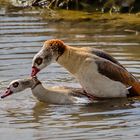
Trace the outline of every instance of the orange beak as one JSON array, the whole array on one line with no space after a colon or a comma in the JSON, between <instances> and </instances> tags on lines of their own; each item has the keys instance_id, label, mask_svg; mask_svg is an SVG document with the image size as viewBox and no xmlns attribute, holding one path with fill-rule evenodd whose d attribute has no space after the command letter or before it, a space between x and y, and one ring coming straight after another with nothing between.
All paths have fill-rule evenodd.
<instances>
[{"instance_id":1,"label":"orange beak","mask_svg":"<svg viewBox=\"0 0 140 140\"><path fill-rule=\"evenodd\" d=\"M7 88L7 89L3 95L2 94L1 98L4 98L12 94L13 92L9 89L11 88Z\"/></svg>"}]
</instances>

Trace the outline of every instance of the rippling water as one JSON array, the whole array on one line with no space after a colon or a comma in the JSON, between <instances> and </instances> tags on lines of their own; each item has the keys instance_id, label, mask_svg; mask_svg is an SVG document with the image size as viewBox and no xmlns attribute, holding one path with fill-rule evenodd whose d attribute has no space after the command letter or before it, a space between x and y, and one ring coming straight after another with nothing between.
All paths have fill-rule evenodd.
<instances>
[{"instance_id":1,"label":"rippling water","mask_svg":"<svg viewBox=\"0 0 140 140\"><path fill-rule=\"evenodd\" d=\"M34 98L29 89L0 101L0 140L44 140L48 139L65 140L87 140L98 139L115 140L126 139L130 140L135 139L135 140L140 138L140 100L138 99L129 100L125 99L108 100L103 102L96 103L92 105L83 106L73 105L49 105L40 103ZM11 80L28 77L31 71L31 61L33 56L40 48L45 40L53 38L58 38L63 40L68 44L77 47L96 47L107 51L120 61L127 69L140 79L140 35L136 35L135 33L129 33L122 30L121 32L113 29L110 27L106 28L101 24L97 24L89 21L87 22L79 22L75 23L67 22L54 22L52 23L42 19L37 11L32 11L32 13L28 11L14 11L13 9L9 11L4 7L0 6L0 92L2 92ZM53 64L39 74L39 79L49 86L62 85L77 87L80 86L75 79L63 68L56 64Z\"/></svg>"}]
</instances>

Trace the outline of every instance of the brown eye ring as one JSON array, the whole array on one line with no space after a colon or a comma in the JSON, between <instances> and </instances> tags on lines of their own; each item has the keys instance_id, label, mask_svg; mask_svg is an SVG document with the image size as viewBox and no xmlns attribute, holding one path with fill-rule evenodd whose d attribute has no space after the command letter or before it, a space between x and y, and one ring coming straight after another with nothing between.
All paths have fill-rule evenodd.
<instances>
[{"instance_id":1,"label":"brown eye ring","mask_svg":"<svg viewBox=\"0 0 140 140\"><path fill-rule=\"evenodd\" d=\"M36 64L41 65L43 61L44 60L40 57L36 58L35 62Z\"/></svg>"},{"instance_id":2,"label":"brown eye ring","mask_svg":"<svg viewBox=\"0 0 140 140\"><path fill-rule=\"evenodd\" d=\"M16 82L14 84L13 82L13 87L16 88L17 88L19 84L20 83Z\"/></svg>"}]
</instances>

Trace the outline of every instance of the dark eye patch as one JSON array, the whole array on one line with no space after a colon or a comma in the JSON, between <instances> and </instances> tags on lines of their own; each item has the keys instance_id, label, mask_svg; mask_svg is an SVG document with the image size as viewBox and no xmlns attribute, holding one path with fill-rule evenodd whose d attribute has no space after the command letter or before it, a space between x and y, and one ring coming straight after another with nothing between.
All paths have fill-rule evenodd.
<instances>
[{"instance_id":1,"label":"dark eye patch","mask_svg":"<svg viewBox=\"0 0 140 140\"><path fill-rule=\"evenodd\" d=\"M18 87L19 83L18 82L14 82L13 85L14 88Z\"/></svg>"},{"instance_id":2,"label":"dark eye patch","mask_svg":"<svg viewBox=\"0 0 140 140\"><path fill-rule=\"evenodd\" d=\"M36 58L35 62L36 64L41 65L43 61L44 60L40 57Z\"/></svg>"}]
</instances>

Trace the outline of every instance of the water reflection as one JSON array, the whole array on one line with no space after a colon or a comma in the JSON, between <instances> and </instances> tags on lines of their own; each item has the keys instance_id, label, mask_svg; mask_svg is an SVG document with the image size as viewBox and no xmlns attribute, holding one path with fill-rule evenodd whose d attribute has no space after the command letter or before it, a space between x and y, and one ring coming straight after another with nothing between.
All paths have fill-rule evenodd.
<instances>
[{"instance_id":1,"label":"water reflection","mask_svg":"<svg viewBox=\"0 0 140 140\"><path fill-rule=\"evenodd\" d=\"M22 103L17 104L19 107L13 109L9 107L5 114L8 121L8 125L17 129L20 129L27 133L26 130L30 131L30 130L34 131L28 136L35 138L41 139L42 138L48 138L53 139L51 138L66 139L75 139L75 137L86 139L87 138L91 139L94 137L96 138L100 136L101 138L106 137L113 135L115 136L114 130L118 131L124 128L126 128L130 126L135 126L137 121L138 121L139 114L135 110L135 106L129 101L125 99L117 99L113 101L105 101L101 103L95 103L91 105L84 106L64 105L49 105L37 102L33 107L30 102L31 107L23 106ZM137 117L132 116L134 115L138 115Z\"/></svg>"},{"instance_id":2,"label":"water reflection","mask_svg":"<svg viewBox=\"0 0 140 140\"><path fill-rule=\"evenodd\" d=\"M26 90L4 100L0 100L0 132L2 140L10 139L11 140L38 140L55 139L59 140L88 139L105 139L109 140L116 139L139 139L140 135L139 133L140 121L139 122L140 115L139 111L140 107L140 101L138 98L129 100L130 99L121 99L109 100L95 103L91 105L80 106L78 105L52 105L39 103L32 95L30 90ZM140 79L140 45L139 34L127 33L129 32L115 30L111 27L103 26L103 23L99 24L91 21L86 22L50 22L41 18L37 10L33 9L31 14L29 10L21 10L12 8L7 10L8 9L4 7L5 4L0 5L0 92L2 92L7 86L11 80L27 77L30 73L31 69L31 61L33 56L40 48L45 40L53 38L59 38L68 44L77 47L93 47L102 49L107 51L120 61L127 69ZM39 79L48 86L61 85L76 87L80 86L74 77L73 77L64 69L57 64L53 64L39 74Z\"/></svg>"}]
</instances>

